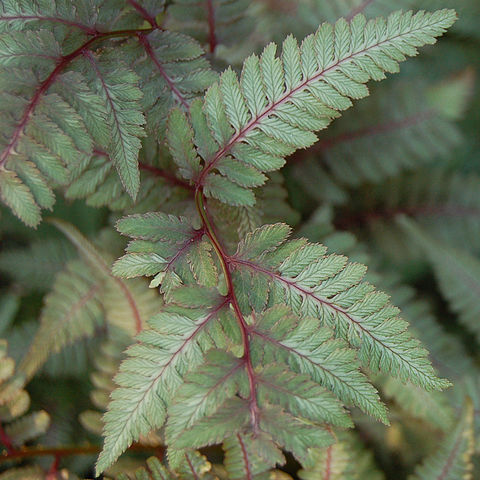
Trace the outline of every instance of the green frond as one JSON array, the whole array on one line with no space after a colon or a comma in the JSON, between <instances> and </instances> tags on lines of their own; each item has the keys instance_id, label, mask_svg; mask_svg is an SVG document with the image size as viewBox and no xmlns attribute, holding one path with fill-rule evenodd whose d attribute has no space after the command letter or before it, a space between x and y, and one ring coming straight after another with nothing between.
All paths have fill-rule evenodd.
<instances>
[{"instance_id":1,"label":"green frond","mask_svg":"<svg viewBox=\"0 0 480 480\"><path fill-rule=\"evenodd\" d=\"M374 290L373 286L361 281L365 274L366 269L362 264L348 263L346 256L326 255L326 248L319 244L311 244L302 239L285 242L288 231L283 224L262 227L247 235L247 241L253 243L269 229L285 231L280 245L277 237L270 234L271 240L270 252L260 255L242 254L241 246L232 259L239 290L243 292L253 292L260 297L260 301L247 294L240 297L242 306L256 308L268 301L270 290L270 300L285 302L300 316L314 316L320 319L322 325L332 327L338 336L342 337L358 350L360 363L374 371L385 371L404 381L408 380L428 390L442 389L448 386L449 382L437 378L427 358L427 353L419 341L411 336L407 329L408 324L400 318L398 309L390 305L388 295Z\"/></svg>"},{"instance_id":2,"label":"green frond","mask_svg":"<svg viewBox=\"0 0 480 480\"><path fill-rule=\"evenodd\" d=\"M125 64L119 63L119 59L110 59L104 54L99 57L87 52L84 69L91 67L88 72L88 77L97 94L103 100L106 121L110 136L109 142L105 147L117 170L125 189L134 199L139 191L140 181L137 158L141 145L139 137L145 136L143 126L145 122L140 103L142 92L138 87L139 77L129 68ZM115 71L110 68L113 60L117 62Z\"/></svg>"},{"instance_id":3,"label":"green frond","mask_svg":"<svg viewBox=\"0 0 480 480\"><path fill-rule=\"evenodd\" d=\"M207 308L188 308L176 306L167 306L149 321L150 329L144 331L137 337L140 343L134 345L127 350L128 358L121 365L119 374L114 378L119 387L112 393L112 400L105 418L105 446L97 464L97 471L102 471L112 463L139 435L148 433L153 429L161 427L165 421L167 407L171 402L179 386L183 383L185 374L203 361L205 351L215 345L215 337L225 335L218 323L221 317L223 324L228 325L231 314L226 308L226 301L220 298L217 305Z\"/></svg>"},{"instance_id":4,"label":"green frond","mask_svg":"<svg viewBox=\"0 0 480 480\"><path fill-rule=\"evenodd\" d=\"M156 291L145 288L143 280L123 280L114 276L110 267L112 259L110 255L106 253L106 247L100 249L91 243L73 226L59 219L49 219L75 246L88 266L93 277L102 284L102 303L107 323L117 327L131 335L139 332L146 325L146 321L155 313L162 304L162 300Z\"/></svg>"},{"instance_id":5,"label":"green frond","mask_svg":"<svg viewBox=\"0 0 480 480\"><path fill-rule=\"evenodd\" d=\"M411 476L409 480L432 480L441 478L445 480L455 480L461 478L466 480L473 479L472 472L473 466L471 460L474 450L474 438L473 433L474 413L472 401L467 398L462 415L455 429L446 434L445 438L441 443L437 451L427 458L416 470L415 475Z\"/></svg>"},{"instance_id":6,"label":"green frond","mask_svg":"<svg viewBox=\"0 0 480 480\"><path fill-rule=\"evenodd\" d=\"M428 233L413 221L406 218L399 218L398 222L402 228L422 249L431 263L442 294L450 304L453 311L458 314L459 321L480 340L480 329L478 323L478 312L480 308L480 262L477 257L442 243Z\"/></svg>"},{"instance_id":7,"label":"green frond","mask_svg":"<svg viewBox=\"0 0 480 480\"><path fill-rule=\"evenodd\" d=\"M219 176L219 164L224 157L231 156L239 162L261 172L279 168L283 158L298 149L310 147L318 139L312 132L324 128L344 110L352 105L351 99L358 99L369 95L365 83L371 78L378 80L384 78L384 72L398 72L398 63L417 53L417 47L434 42L455 20L455 13L449 9L430 13L397 12L384 19L366 21L365 17L358 15L348 24L343 18L334 25L322 24L315 34L307 37L300 47L291 36L284 42L281 58L276 57L276 44L266 46L260 58L252 57L245 62L240 81L230 68L221 75L219 83L211 86L205 95L204 110L212 137L218 144L216 153L203 158L206 166L195 183L203 185L206 195L224 201L229 201L225 192L229 187L236 192L229 195L233 205L252 205L253 199L246 188L243 195L228 178ZM266 157L262 168L255 159ZM202 136L207 136L207 132L202 131Z\"/></svg>"},{"instance_id":8,"label":"green frond","mask_svg":"<svg viewBox=\"0 0 480 480\"><path fill-rule=\"evenodd\" d=\"M113 267L113 273L118 276L128 278L140 276L155 276L150 285L155 287L161 284L161 289L163 293L169 294L170 290L188 281L198 281L199 285L215 286L217 282L217 269L211 254L211 245L204 240L204 233L202 229L195 229L185 217L178 217L161 213L149 213L142 215L134 215L121 219L116 226L119 232L135 239L128 245L127 254L116 261Z\"/></svg>"},{"instance_id":9,"label":"green frond","mask_svg":"<svg viewBox=\"0 0 480 480\"><path fill-rule=\"evenodd\" d=\"M292 315L290 309L285 306L278 305L268 310L261 316L257 318L253 332L252 347L254 352L254 362L261 360L267 364L275 361L285 363L295 372L309 377L314 382L330 390L345 404L358 406L364 411L388 424L386 408L381 402L375 389L359 370L354 351L348 348L341 339L332 340L332 332L327 328L321 328L318 320L311 318L300 319ZM333 407L335 423L344 426L352 425L331 399L329 402ZM290 399L291 403L288 408L298 409L298 403L302 402L302 398ZM312 407L308 405L302 405L302 411L305 416ZM286 403L288 396L282 396L281 401ZM328 412L331 419L333 412ZM288 323L289 329L285 328Z\"/></svg>"}]
</instances>

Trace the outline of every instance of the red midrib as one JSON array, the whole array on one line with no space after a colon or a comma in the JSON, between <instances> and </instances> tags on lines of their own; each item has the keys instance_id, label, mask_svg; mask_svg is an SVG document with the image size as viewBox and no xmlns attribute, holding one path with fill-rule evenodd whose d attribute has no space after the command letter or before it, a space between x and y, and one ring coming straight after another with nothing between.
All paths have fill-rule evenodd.
<instances>
[{"instance_id":1,"label":"red midrib","mask_svg":"<svg viewBox=\"0 0 480 480\"><path fill-rule=\"evenodd\" d=\"M354 318L344 309L318 296L313 292L295 283L294 281L284 277L272 271L267 270L260 266L251 262L243 260L233 257L229 257L229 262L235 265L236 264L244 265L254 270L265 274L273 278L294 288L303 294L309 296L318 302L340 314L344 315L347 319L353 323L364 333L380 344L387 350L397 357L401 358L403 362L407 363L412 369L420 373L422 373L419 369L404 358L400 356L400 354L390 346L387 345L378 338L371 332L363 327L362 323Z\"/></svg>"},{"instance_id":2,"label":"red midrib","mask_svg":"<svg viewBox=\"0 0 480 480\"><path fill-rule=\"evenodd\" d=\"M242 452L242 454L244 461L246 472L246 479L248 480L252 480L252 474L250 464L248 457L248 453L246 449L245 445L239 433L237 436Z\"/></svg>"},{"instance_id":3,"label":"red midrib","mask_svg":"<svg viewBox=\"0 0 480 480\"><path fill-rule=\"evenodd\" d=\"M334 70L343 64L348 62L357 56L361 55L380 46L391 42L398 38L411 34L419 29L415 29L394 36L358 51L351 54L347 57L338 61L334 64L316 74L312 77L305 80L292 90L285 93L282 97L265 108L264 111L251 120L229 140L227 144L218 151L210 162L206 165L196 181L197 188L202 187L206 176L211 169L215 167L216 163L238 142L244 139L247 134L261 123L262 120L270 114L278 107L289 100L292 96L308 87L309 84L318 80L323 76Z\"/></svg>"}]
</instances>

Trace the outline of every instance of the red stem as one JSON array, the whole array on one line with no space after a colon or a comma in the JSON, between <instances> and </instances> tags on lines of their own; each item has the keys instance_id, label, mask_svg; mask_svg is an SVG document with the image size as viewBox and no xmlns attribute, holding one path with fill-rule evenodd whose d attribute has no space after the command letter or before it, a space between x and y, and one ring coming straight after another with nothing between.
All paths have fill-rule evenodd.
<instances>
[{"instance_id":1,"label":"red stem","mask_svg":"<svg viewBox=\"0 0 480 480\"><path fill-rule=\"evenodd\" d=\"M254 433L258 430L258 416L259 410L256 389L256 380L251 357L250 338L249 327L244 318L242 313L236 296L229 264L229 258L216 236L213 226L209 218L202 189L200 188L196 190L195 199L195 203L205 231L215 250L221 265L227 285L227 297L233 309L241 331L244 352L242 358L246 368L250 391L249 398L249 405L251 416L251 421Z\"/></svg>"},{"instance_id":2,"label":"red stem","mask_svg":"<svg viewBox=\"0 0 480 480\"><path fill-rule=\"evenodd\" d=\"M190 107L188 103L180 91L179 91L174 82L167 74L164 69L163 66L157 58L152 48L150 43L147 38L143 33L139 33L138 36L139 41L143 46L147 54L155 64L160 74L165 80L167 84L170 89L175 95L179 100L182 105L187 109Z\"/></svg>"},{"instance_id":3,"label":"red stem","mask_svg":"<svg viewBox=\"0 0 480 480\"><path fill-rule=\"evenodd\" d=\"M54 459L46 476L46 480L56 480L61 456L57 454Z\"/></svg>"},{"instance_id":4,"label":"red stem","mask_svg":"<svg viewBox=\"0 0 480 480\"><path fill-rule=\"evenodd\" d=\"M127 0L127 4L128 3L150 24L153 28L159 28L155 18L151 15L148 12L145 8L140 5L137 1L133 0Z\"/></svg>"},{"instance_id":5,"label":"red stem","mask_svg":"<svg viewBox=\"0 0 480 480\"><path fill-rule=\"evenodd\" d=\"M49 447L45 448L41 447L23 447L17 450L13 450L4 454L0 454L0 462L16 460L25 458L49 456L62 457L80 455L97 455L101 450L101 446L89 445L88 446L78 447ZM159 450L161 456L163 453L163 447L153 447L146 445L134 444L127 449L130 451L150 451Z\"/></svg>"},{"instance_id":6,"label":"red stem","mask_svg":"<svg viewBox=\"0 0 480 480\"><path fill-rule=\"evenodd\" d=\"M209 49L210 53L214 54L217 44L217 40L215 32L215 13L213 5L213 0L206 0L207 11L209 32L208 39L209 37Z\"/></svg>"}]
</instances>

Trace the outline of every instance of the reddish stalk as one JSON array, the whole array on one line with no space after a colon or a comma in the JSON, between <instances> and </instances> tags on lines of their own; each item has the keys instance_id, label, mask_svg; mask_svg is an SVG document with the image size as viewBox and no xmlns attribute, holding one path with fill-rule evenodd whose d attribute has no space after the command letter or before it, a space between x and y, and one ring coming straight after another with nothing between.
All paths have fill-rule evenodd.
<instances>
[{"instance_id":1,"label":"reddish stalk","mask_svg":"<svg viewBox=\"0 0 480 480\"><path fill-rule=\"evenodd\" d=\"M217 44L217 40L215 32L215 13L213 5L213 0L206 0L207 12L209 32L208 38L209 40L209 49L210 53L214 54Z\"/></svg>"},{"instance_id":2,"label":"reddish stalk","mask_svg":"<svg viewBox=\"0 0 480 480\"><path fill-rule=\"evenodd\" d=\"M46 476L46 480L56 480L59 466L60 462L60 455L55 455L55 457Z\"/></svg>"},{"instance_id":3,"label":"reddish stalk","mask_svg":"<svg viewBox=\"0 0 480 480\"><path fill-rule=\"evenodd\" d=\"M241 447L243 457L245 465L246 473L246 479L248 480L252 480L252 474L250 464L248 457L248 453L246 447L242 438L240 434L237 434L237 438Z\"/></svg>"},{"instance_id":4,"label":"reddish stalk","mask_svg":"<svg viewBox=\"0 0 480 480\"><path fill-rule=\"evenodd\" d=\"M145 8L140 5L137 1L133 0L127 0L127 4L128 3L150 24L153 28L159 28L155 18L151 15L148 12Z\"/></svg>"},{"instance_id":5,"label":"reddish stalk","mask_svg":"<svg viewBox=\"0 0 480 480\"><path fill-rule=\"evenodd\" d=\"M0 454L0 463L2 462L35 457L43 457L48 456L61 457L81 455L98 455L102 449L100 446L90 445L79 447L23 447L20 449ZM154 447L138 444L134 444L127 450L132 451L152 451L159 450L160 456L163 455L163 447Z\"/></svg>"},{"instance_id":6,"label":"reddish stalk","mask_svg":"<svg viewBox=\"0 0 480 480\"><path fill-rule=\"evenodd\" d=\"M14 453L14 449L12 441L3 428L3 427L0 422L0 441L5 447L7 454L7 455L12 453L13 451Z\"/></svg>"},{"instance_id":7,"label":"reddish stalk","mask_svg":"<svg viewBox=\"0 0 480 480\"><path fill-rule=\"evenodd\" d=\"M245 365L249 382L250 394L248 399L252 422L253 431L256 432L258 428L258 416L259 410L256 391L256 380L251 357L250 340L250 329L243 316L236 296L231 273L229 266L229 258L219 241L216 235L212 224L210 221L204 200L202 189L198 188L195 195L195 203L205 231L210 240L220 262L221 266L227 285L227 297L233 309L241 331L244 352L242 358Z\"/></svg>"},{"instance_id":8,"label":"reddish stalk","mask_svg":"<svg viewBox=\"0 0 480 480\"><path fill-rule=\"evenodd\" d=\"M183 106L188 109L189 105L188 103L182 94L178 89L171 78L166 73L163 66L157 58L152 48L150 43L147 38L143 33L138 33L138 37L139 41L143 46L147 54L155 64L160 74L165 80L167 84L170 89L175 95Z\"/></svg>"},{"instance_id":9,"label":"reddish stalk","mask_svg":"<svg viewBox=\"0 0 480 480\"><path fill-rule=\"evenodd\" d=\"M140 170L148 171L154 175L162 178L166 180L170 183L174 185L178 186L190 191L195 191L194 187L185 181L179 179L169 172L153 166L139 162L139 166Z\"/></svg>"}]
</instances>

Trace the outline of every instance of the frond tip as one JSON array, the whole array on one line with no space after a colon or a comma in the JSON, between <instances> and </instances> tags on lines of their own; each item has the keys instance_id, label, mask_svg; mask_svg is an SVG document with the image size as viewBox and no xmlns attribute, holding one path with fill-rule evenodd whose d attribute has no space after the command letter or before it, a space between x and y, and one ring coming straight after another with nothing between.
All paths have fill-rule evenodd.
<instances>
[{"instance_id":1,"label":"frond tip","mask_svg":"<svg viewBox=\"0 0 480 480\"><path fill-rule=\"evenodd\" d=\"M198 151L206 165L193 182L203 188L206 195L234 205L253 205L254 198L249 185L242 185L235 173L241 168L254 170L260 181L260 173L281 168L285 158L297 149L310 147L318 139L313 132L323 129L344 110L352 106L352 100L366 97L369 92L365 85L369 79L380 80L385 78L385 72L398 73L398 63L417 54L417 47L435 42L456 19L454 10L441 10L431 13L395 12L386 19L382 18L367 21L363 15L357 15L349 22L342 18L334 25L323 23L315 34L307 36L299 47L295 38L290 36L284 41L281 56L276 56L277 46L272 43L267 46L260 57L253 55L244 62L240 80L230 67L206 92L203 109L205 119L194 122L189 142L193 146L193 138L206 140ZM224 195L225 190L231 190L230 195ZM206 144L215 148L202 148Z\"/></svg>"}]
</instances>

